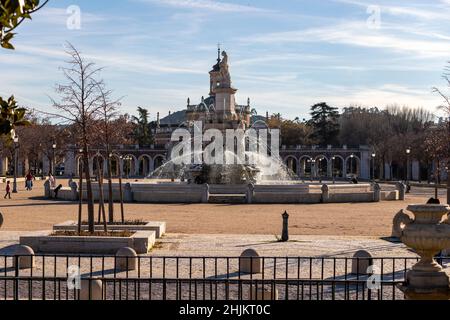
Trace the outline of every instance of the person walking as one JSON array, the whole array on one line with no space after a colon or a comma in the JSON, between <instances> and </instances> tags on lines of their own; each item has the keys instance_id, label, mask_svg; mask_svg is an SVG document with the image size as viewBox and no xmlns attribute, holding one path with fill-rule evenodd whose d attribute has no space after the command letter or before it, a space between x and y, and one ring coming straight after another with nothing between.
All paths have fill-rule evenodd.
<instances>
[{"instance_id":1,"label":"person walking","mask_svg":"<svg viewBox=\"0 0 450 320\"><path fill-rule=\"evenodd\" d=\"M33 186L33 176L31 172L30 170L26 176L26 190L31 191Z\"/></svg>"},{"instance_id":2,"label":"person walking","mask_svg":"<svg viewBox=\"0 0 450 320\"><path fill-rule=\"evenodd\" d=\"M11 198L11 190L10 181L7 181L6 189L6 193L4 197L5 200L8 196L10 200Z\"/></svg>"},{"instance_id":3,"label":"person walking","mask_svg":"<svg viewBox=\"0 0 450 320\"><path fill-rule=\"evenodd\" d=\"M54 175L53 177L52 173L49 173L49 180L51 189L55 189L56 185L56 181Z\"/></svg>"}]
</instances>

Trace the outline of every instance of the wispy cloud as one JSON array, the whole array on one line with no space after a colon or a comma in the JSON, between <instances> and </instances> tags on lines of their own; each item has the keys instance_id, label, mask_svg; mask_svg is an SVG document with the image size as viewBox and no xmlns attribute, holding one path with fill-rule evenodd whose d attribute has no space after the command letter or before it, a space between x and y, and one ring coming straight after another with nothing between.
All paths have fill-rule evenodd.
<instances>
[{"instance_id":1,"label":"wispy cloud","mask_svg":"<svg viewBox=\"0 0 450 320\"><path fill-rule=\"evenodd\" d=\"M335 2L357 6L367 8L371 5L375 5L379 7L381 12L387 14L395 16L405 16L423 20L449 19L448 18L450 12L442 5L442 3L450 4L450 0L441 0L441 4L440 3L428 3L425 7L422 3L422 5L415 6L411 3L405 6L386 4L382 3L378 4L371 1L343 0L334 0Z\"/></svg>"},{"instance_id":2,"label":"wispy cloud","mask_svg":"<svg viewBox=\"0 0 450 320\"><path fill-rule=\"evenodd\" d=\"M301 30L254 35L250 37L240 38L241 42L246 43L253 43L272 44L281 43L320 42L334 44L340 44L363 47L388 49L400 52L409 52L420 56L435 57L448 57L450 53L450 42L438 39L422 38L413 37L407 34L401 34L392 32L389 28L375 29L368 28L365 22L357 21L352 21L330 26L313 28Z\"/></svg>"},{"instance_id":3,"label":"wispy cloud","mask_svg":"<svg viewBox=\"0 0 450 320\"><path fill-rule=\"evenodd\" d=\"M242 5L225 2L210 0L138 0L138 1L167 6L179 8L195 9L213 11L220 12L224 12L259 13L271 12L273 11L257 7L252 6Z\"/></svg>"}]
</instances>

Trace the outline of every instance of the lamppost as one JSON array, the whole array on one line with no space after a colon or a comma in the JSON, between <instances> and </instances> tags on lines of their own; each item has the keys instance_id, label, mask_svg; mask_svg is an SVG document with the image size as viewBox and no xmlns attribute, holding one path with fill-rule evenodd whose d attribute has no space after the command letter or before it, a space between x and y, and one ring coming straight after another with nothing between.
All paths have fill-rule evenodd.
<instances>
[{"instance_id":1,"label":"lamppost","mask_svg":"<svg viewBox=\"0 0 450 320\"><path fill-rule=\"evenodd\" d=\"M17 186L17 177L18 159L18 153L19 141L19 137L15 132L14 135L14 139L13 137L14 145L14 170L13 189L12 193L18 193Z\"/></svg>"},{"instance_id":2,"label":"lamppost","mask_svg":"<svg viewBox=\"0 0 450 320\"><path fill-rule=\"evenodd\" d=\"M52 169L51 171L53 176L55 177L55 172L56 174L55 170L56 162L55 154L56 148L57 146L55 141L52 145Z\"/></svg>"},{"instance_id":3,"label":"lamppost","mask_svg":"<svg viewBox=\"0 0 450 320\"><path fill-rule=\"evenodd\" d=\"M323 174L322 161L326 159L325 158L322 158L318 159L318 167L317 169L320 183L322 183Z\"/></svg>"},{"instance_id":4,"label":"lamppost","mask_svg":"<svg viewBox=\"0 0 450 320\"><path fill-rule=\"evenodd\" d=\"M310 178L311 182L313 181L313 177L314 167L315 160L310 158L310 159L307 160L307 161L310 165Z\"/></svg>"},{"instance_id":5,"label":"lamppost","mask_svg":"<svg viewBox=\"0 0 450 320\"><path fill-rule=\"evenodd\" d=\"M350 159L351 157L350 166L350 173L353 177L353 164L354 154L351 154Z\"/></svg>"},{"instance_id":6,"label":"lamppost","mask_svg":"<svg viewBox=\"0 0 450 320\"><path fill-rule=\"evenodd\" d=\"M131 167L131 162L132 158L131 156L127 156L124 158L125 162L126 160L128 164L127 167L127 179L131 178L130 177Z\"/></svg>"},{"instance_id":7,"label":"lamppost","mask_svg":"<svg viewBox=\"0 0 450 320\"><path fill-rule=\"evenodd\" d=\"M374 183L375 179L375 161L376 153L374 152L371 154L372 158L372 180Z\"/></svg>"},{"instance_id":8,"label":"lamppost","mask_svg":"<svg viewBox=\"0 0 450 320\"><path fill-rule=\"evenodd\" d=\"M335 178L334 167L334 163L336 158L334 155L331 159L331 163L332 173L333 184L335 184Z\"/></svg>"},{"instance_id":9,"label":"lamppost","mask_svg":"<svg viewBox=\"0 0 450 320\"><path fill-rule=\"evenodd\" d=\"M407 165L406 163L407 168L406 173L406 179L405 179L407 187L406 189L406 193L409 193L409 185L410 167L410 159L411 149L409 148L406 149L407 161Z\"/></svg>"}]
</instances>

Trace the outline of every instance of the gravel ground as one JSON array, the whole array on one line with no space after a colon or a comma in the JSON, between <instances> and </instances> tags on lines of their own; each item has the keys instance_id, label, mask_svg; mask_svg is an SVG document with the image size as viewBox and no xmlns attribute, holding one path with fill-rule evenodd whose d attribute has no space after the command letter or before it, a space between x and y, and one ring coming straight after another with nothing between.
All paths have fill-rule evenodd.
<instances>
[{"instance_id":1,"label":"gravel ground","mask_svg":"<svg viewBox=\"0 0 450 320\"><path fill-rule=\"evenodd\" d=\"M331 235L354 236L389 236L391 232L392 219L396 212L412 203L424 203L433 193L433 189L419 188L413 188L412 193L407 195L406 201L385 201L377 203L359 203L296 205L237 205L215 204L141 204L134 203L125 205L126 217L130 219L140 219L167 222L167 232L172 233L199 234L279 234L281 227L281 215L286 209L290 215L290 234L295 235ZM14 194L12 200L0 200L0 211L4 216L3 231L26 231L47 230L57 223L77 219L77 204L68 202L43 199L43 182L36 182L35 187L31 192L24 191L19 183L19 194ZM119 206L115 205L116 217L120 216ZM382 188L393 188L387 185ZM445 190L440 190L443 195ZM65 180L60 182L66 184Z\"/></svg>"}]
</instances>

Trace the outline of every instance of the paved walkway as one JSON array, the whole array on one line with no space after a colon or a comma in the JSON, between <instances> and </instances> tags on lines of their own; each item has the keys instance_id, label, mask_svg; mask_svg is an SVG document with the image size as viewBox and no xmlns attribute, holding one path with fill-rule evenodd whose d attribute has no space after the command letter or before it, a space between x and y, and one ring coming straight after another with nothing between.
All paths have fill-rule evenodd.
<instances>
[{"instance_id":1,"label":"paved walkway","mask_svg":"<svg viewBox=\"0 0 450 320\"><path fill-rule=\"evenodd\" d=\"M368 250L375 256L391 257L396 256L415 256L415 254L408 250L402 243L394 242L389 239L383 239L372 237L325 236L291 236L290 241L285 243L278 241L275 235L203 235L181 234L166 234L163 238L159 239L155 247L149 255L156 256L219 256L228 257L239 256L242 251L249 248L255 248L261 256L274 257L292 256L317 257L325 257L329 256L338 257L352 256L355 251L362 249ZM0 253L11 253L11 247L18 243L20 235L29 235L44 234L49 231L20 232L0 231Z\"/></svg>"}]
</instances>

